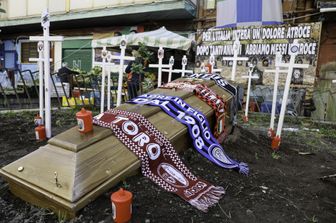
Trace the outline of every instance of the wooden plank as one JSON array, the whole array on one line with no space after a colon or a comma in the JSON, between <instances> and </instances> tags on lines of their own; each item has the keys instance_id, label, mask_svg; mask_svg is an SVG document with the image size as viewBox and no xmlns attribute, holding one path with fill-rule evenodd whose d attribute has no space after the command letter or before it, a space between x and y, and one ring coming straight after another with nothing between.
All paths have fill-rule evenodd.
<instances>
[{"instance_id":1,"label":"wooden plank","mask_svg":"<svg viewBox=\"0 0 336 223\"><path fill-rule=\"evenodd\" d=\"M84 207L90 202L125 178L137 173L140 165L140 161L138 161L124 169L113 178L103 183L86 195L76 202L70 202L63 199L40 188L28 183L23 180L17 179L13 180L13 176L4 171L0 169L0 175L2 175L6 181L10 182L9 187L10 191L16 196L32 204L36 205L40 207L49 209L53 211L57 215L63 219L64 218L66 219L75 217L77 211L78 211Z\"/></svg>"},{"instance_id":2,"label":"wooden plank","mask_svg":"<svg viewBox=\"0 0 336 223\"><path fill-rule=\"evenodd\" d=\"M114 137L108 137L96 143L77 153L50 145L45 146L3 168L3 170L12 175L33 185L70 202L74 202L103 182L116 175L128 166L137 161L137 157L127 149ZM22 166L24 170L20 172L17 169ZM55 172L57 172L57 183L55 179Z\"/></svg>"},{"instance_id":3,"label":"wooden plank","mask_svg":"<svg viewBox=\"0 0 336 223\"><path fill-rule=\"evenodd\" d=\"M2 170L16 177L17 179L25 181L51 192L52 193L64 198L71 197L73 184L74 174L74 169L76 165L76 158L75 156L76 154L70 151L55 147L51 145L46 145L33 152L22 158L2 168ZM58 175L58 180L62 187L57 187L55 179L55 171ZM19 168L24 169L19 172Z\"/></svg>"},{"instance_id":4,"label":"wooden plank","mask_svg":"<svg viewBox=\"0 0 336 223\"><path fill-rule=\"evenodd\" d=\"M88 134L83 134L79 133L78 128L77 126L74 127L64 132L57 135L49 140L48 143L74 152L78 152L86 147L90 145L111 135L112 135L112 131L108 129L99 127L100 126L93 126L93 132L87 133Z\"/></svg>"}]
</instances>

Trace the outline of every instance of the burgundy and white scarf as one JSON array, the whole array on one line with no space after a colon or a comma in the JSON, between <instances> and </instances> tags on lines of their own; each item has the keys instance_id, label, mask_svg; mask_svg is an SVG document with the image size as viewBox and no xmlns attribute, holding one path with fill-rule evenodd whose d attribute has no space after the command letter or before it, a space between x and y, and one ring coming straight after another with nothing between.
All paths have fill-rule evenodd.
<instances>
[{"instance_id":1,"label":"burgundy and white scarf","mask_svg":"<svg viewBox=\"0 0 336 223\"><path fill-rule=\"evenodd\" d=\"M137 113L113 109L105 112L93 118L94 124L104 127L111 128L117 138L136 155L141 161L141 169L143 174L161 187L168 191L176 194L200 210L206 212L208 208L216 204L225 193L224 187L215 186L205 181L194 176L182 162L168 139L161 133L143 116Z\"/></svg>"},{"instance_id":2,"label":"burgundy and white scarf","mask_svg":"<svg viewBox=\"0 0 336 223\"><path fill-rule=\"evenodd\" d=\"M214 135L218 142L221 143L223 142L227 134L226 132L225 125L225 103L222 98L218 95L212 90L206 86L204 85L197 85L195 88L196 97L197 96L205 102L215 110L216 120L215 126L214 129Z\"/></svg>"},{"instance_id":3,"label":"burgundy and white scarf","mask_svg":"<svg viewBox=\"0 0 336 223\"><path fill-rule=\"evenodd\" d=\"M185 91L189 92L193 92L198 84L192 83L194 82L184 81L173 81L175 82L170 82L165 84L159 87L161 88L176 89Z\"/></svg>"}]
</instances>

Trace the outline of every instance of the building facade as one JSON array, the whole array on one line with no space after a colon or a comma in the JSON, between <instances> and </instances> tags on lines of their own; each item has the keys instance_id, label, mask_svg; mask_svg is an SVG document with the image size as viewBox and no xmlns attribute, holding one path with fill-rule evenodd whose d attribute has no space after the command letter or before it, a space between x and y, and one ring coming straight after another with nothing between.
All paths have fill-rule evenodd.
<instances>
[{"instance_id":1,"label":"building facade","mask_svg":"<svg viewBox=\"0 0 336 223\"><path fill-rule=\"evenodd\" d=\"M336 2L329 0L282 0L283 17L284 23L294 25L302 23L322 22L321 38L320 42L316 76L319 77L320 70L328 64L335 62L336 58L335 30L336 28ZM196 21L195 19L197 29L208 29L216 26L217 0L198 0L198 15Z\"/></svg>"},{"instance_id":2,"label":"building facade","mask_svg":"<svg viewBox=\"0 0 336 223\"><path fill-rule=\"evenodd\" d=\"M30 35L42 35L42 30L40 21L41 12L48 8L51 19L51 27L50 33L53 35L61 35L65 37L63 43L52 43L51 48L51 56L54 61L52 65L55 71L60 67L62 62L67 62L71 66L86 70L91 69L92 59L91 39L95 38L138 32L155 29L165 25L167 29L184 34L193 31L193 21L197 12L196 8L197 0L101 0L0 0L1 6L4 12L0 12L0 60L0 67L11 69L29 69L33 71L37 69L36 64L29 62L29 58L37 57L36 44L28 41Z\"/></svg>"},{"instance_id":3,"label":"building facade","mask_svg":"<svg viewBox=\"0 0 336 223\"><path fill-rule=\"evenodd\" d=\"M51 15L51 35L63 35L66 40L62 43L53 43L51 55L54 60L53 65L55 70L61 66L61 62L65 61L72 66L87 69L91 68L93 55L90 43L90 39L123 34L135 31L139 32L154 29L164 26L169 30L184 34L192 33L199 29L204 29L215 27L216 23L217 0L0 0L0 8L4 9L0 13L0 67L11 69L36 69L36 65L29 62L29 57L37 57L36 44L28 41L29 35L42 35L42 29L40 25L40 16L42 11L48 8ZM282 0L284 23L295 24L322 21L321 42L319 48L319 56L317 68L317 77L324 65L334 61L336 57L336 48L334 32L336 20L334 12L319 12L325 8L334 8L336 4L333 0Z\"/></svg>"}]
</instances>

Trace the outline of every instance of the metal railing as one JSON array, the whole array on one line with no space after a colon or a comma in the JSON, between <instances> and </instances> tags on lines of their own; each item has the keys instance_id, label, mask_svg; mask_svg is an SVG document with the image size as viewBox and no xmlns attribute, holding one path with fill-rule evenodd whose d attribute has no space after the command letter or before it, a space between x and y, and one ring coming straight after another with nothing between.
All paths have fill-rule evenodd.
<instances>
[{"instance_id":1,"label":"metal railing","mask_svg":"<svg viewBox=\"0 0 336 223\"><path fill-rule=\"evenodd\" d=\"M100 106L101 90L101 74L97 75L87 74L65 74L51 73L51 106L59 109L63 107L90 107L92 108ZM39 75L38 71L32 72L29 70L12 70L2 69L0 72L0 110L27 109L25 108L34 109L39 108ZM111 73L111 104L113 108L116 102L118 83L118 73ZM128 100L127 88L126 84L122 89L123 101L124 102ZM105 89L105 94L107 94L107 89ZM105 105L107 104L105 100Z\"/></svg>"},{"instance_id":2,"label":"metal railing","mask_svg":"<svg viewBox=\"0 0 336 223\"><path fill-rule=\"evenodd\" d=\"M256 86L251 92L250 98L251 102L254 102L255 107L256 105L256 110L260 112L271 113L272 106L273 88L268 86ZM306 90L304 89L290 89L287 105L286 113L289 115L298 116L302 114L303 112L303 108L302 104L303 104L305 98ZM277 106L280 106L283 96L283 89L278 89L277 96ZM277 113L280 112L280 108L276 108Z\"/></svg>"}]
</instances>

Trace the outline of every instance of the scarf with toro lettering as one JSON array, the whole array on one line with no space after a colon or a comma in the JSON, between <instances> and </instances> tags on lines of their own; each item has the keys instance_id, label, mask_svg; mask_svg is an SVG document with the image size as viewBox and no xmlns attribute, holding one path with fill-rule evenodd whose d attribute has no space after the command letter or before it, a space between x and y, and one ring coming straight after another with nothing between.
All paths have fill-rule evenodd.
<instances>
[{"instance_id":1,"label":"scarf with toro lettering","mask_svg":"<svg viewBox=\"0 0 336 223\"><path fill-rule=\"evenodd\" d=\"M218 142L213 135L209 130L209 125L207 120L203 113L193 108L179 97L169 96L154 94L145 94L132 99L127 103L143 104L160 107L163 111L179 122L187 126L190 137L191 136L194 147L196 148L198 152L212 162L224 168L233 169L238 171L243 174L247 175L249 171L248 165L242 162L238 162L232 159L227 155L222 147Z\"/></svg>"},{"instance_id":2,"label":"scarf with toro lettering","mask_svg":"<svg viewBox=\"0 0 336 223\"><path fill-rule=\"evenodd\" d=\"M161 133L144 117L137 113L111 109L93 118L94 124L104 127L111 128L117 138L136 155L141 161L141 166L142 174L150 179L161 187L168 191L176 194L201 211L207 212L208 208L216 204L225 192L224 188L216 186L194 176L182 162L169 140Z\"/></svg>"}]
</instances>

